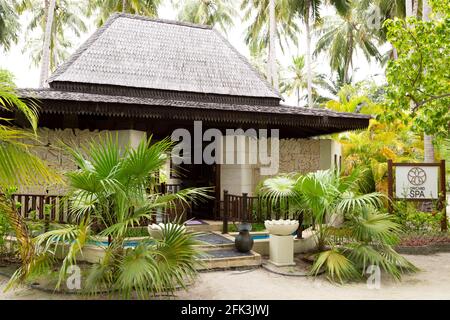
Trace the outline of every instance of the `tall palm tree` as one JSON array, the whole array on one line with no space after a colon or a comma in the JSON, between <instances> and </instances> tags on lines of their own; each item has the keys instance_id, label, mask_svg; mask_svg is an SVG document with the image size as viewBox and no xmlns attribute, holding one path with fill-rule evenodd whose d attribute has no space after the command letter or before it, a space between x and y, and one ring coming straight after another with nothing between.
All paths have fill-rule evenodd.
<instances>
[{"instance_id":1,"label":"tall palm tree","mask_svg":"<svg viewBox=\"0 0 450 320\"><path fill-rule=\"evenodd\" d=\"M276 9L275 0L269 0L269 30L268 61L267 65L268 69L268 73L267 71L269 81L274 88L278 89L278 71L276 67Z\"/></svg>"},{"instance_id":2,"label":"tall palm tree","mask_svg":"<svg viewBox=\"0 0 450 320\"><path fill-rule=\"evenodd\" d=\"M55 69L61 63L65 60L68 55L68 50L72 46L72 42L68 40L67 35L68 31L78 36L87 31L87 28L83 18L86 9L82 7L82 3L76 0L21 0L17 7L18 13L30 12L32 16L26 28L26 44L24 50L31 53L32 60L35 65L49 64L41 69L41 78L46 79L45 74ZM48 19L52 20L50 24L46 24ZM53 18L49 15L48 12L53 13ZM47 31L50 32L50 36L45 36L48 35ZM54 10L50 9L54 6Z\"/></svg>"},{"instance_id":3,"label":"tall palm tree","mask_svg":"<svg viewBox=\"0 0 450 320\"><path fill-rule=\"evenodd\" d=\"M291 64L287 67L287 75L285 75L280 83L280 91L285 94L290 95L295 94L297 102L297 106L300 106L300 104L305 98L308 99L308 94L304 95L302 94L307 86L307 74L305 66L305 58L302 54L301 56L293 57ZM313 96L312 94L314 103L319 103L323 102L327 99L319 94L318 89L324 89L324 91L328 91L328 82L326 82L326 78L323 74L319 74L313 73L313 84L312 88Z\"/></svg>"},{"instance_id":4,"label":"tall palm tree","mask_svg":"<svg viewBox=\"0 0 450 320\"><path fill-rule=\"evenodd\" d=\"M53 23L56 3L56 0L51 0L48 2L48 9L47 7L46 17L44 37L44 41L42 51L41 71L40 74L40 87L44 87L46 81L48 77L50 66L50 59L51 45L50 47L51 42L52 32L51 33Z\"/></svg>"},{"instance_id":5,"label":"tall palm tree","mask_svg":"<svg viewBox=\"0 0 450 320\"><path fill-rule=\"evenodd\" d=\"M18 38L18 34L20 29L19 18L14 9L14 2L11 0L4 0L0 2L0 44L5 50L9 50L12 43L16 43Z\"/></svg>"},{"instance_id":6,"label":"tall palm tree","mask_svg":"<svg viewBox=\"0 0 450 320\"><path fill-rule=\"evenodd\" d=\"M219 27L225 34L228 28L233 25L233 19L237 14L234 5L235 0L189 0L184 2L182 6L176 4L179 10L178 15L178 19L182 21L193 22L191 23L201 24Z\"/></svg>"},{"instance_id":7,"label":"tall palm tree","mask_svg":"<svg viewBox=\"0 0 450 320\"><path fill-rule=\"evenodd\" d=\"M311 47L312 31L313 26L321 22L320 11L320 7L324 4L331 4L339 13L343 14L348 11L348 0L333 0L329 1L315 0L302 0L293 2L293 10L300 18L304 22L306 37L306 55L307 77L308 105L311 109L313 106L313 80Z\"/></svg>"},{"instance_id":8,"label":"tall palm tree","mask_svg":"<svg viewBox=\"0 0 450 320\"><path fill-rule=\"evenodd\" d=\"M242 0L241 6L240 8L243 13L243 21L252 21L246 31L244 41L249 46L250 52L254 55L256 55L263 51L267 50L269 43L269 5L271 0ZM295 22L295 12L292 10L293 6L294 0L275 0L276 35L277 41L282 50L289 45L289 41L296 45L298 40L298 35L300 31L297 24Z\"/></svg>"},{"instance_id":9,"label":"tall palm tree","mask_svg":"<svg viewBox=\"0 0 450 320\"><path fill-rule=\"evenodd\" d=\"M108 18L115 12L121 12L153 17L157 16L157 10L162 0L89 0L87 8L87 12L88 16L96 15L96 22L97 26L103 25Z\"/></svg>"},{"instance_id":10,"label":"tall palm tree","mask_svg":"<svg viewBox=\"0 0 450 320\"><path fill-rule=\"evenodd\" d=\"M332 70L336 71L343 66L344 80L347 84L350 76L349 72L355 54L358 49L361 50L367 60L370 61L374 58L378 61L382 61L382 57L377 47L379 40L375 31L365 22L369 19L366 6L360 5L360 2L352 1L350 9L343 14L339 14L324 18L323 26L318 32L320 36L315 49L314 56L326 51L330 59L330 65Z\"/></svg>"},{"instance_id":11,"label":"tall palm tree","mask_svg":"<svg viewBox=\"0 0 450 320\"><path fill-rule=\"evenodd\" d=\"M316 0L305 0L297 2L296 11L297 13L303 21L305 26L306 40L306 57L307 79L308 107L313 108L312 85L312 74L311 59L312 61L311 52L311 22L316 22L320 19L319 10L322 0L314 1Z\"/></svg>"}]
</instances>

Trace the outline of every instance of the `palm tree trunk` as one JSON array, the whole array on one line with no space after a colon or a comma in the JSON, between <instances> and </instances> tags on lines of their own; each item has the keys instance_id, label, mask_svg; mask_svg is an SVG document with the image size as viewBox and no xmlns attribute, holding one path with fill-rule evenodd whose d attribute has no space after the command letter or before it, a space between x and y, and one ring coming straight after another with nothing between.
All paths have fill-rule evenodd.
<instances>
[{"instance_id":1,"label":"palm tree trunk","mask_svg":"<svg viewBox=\"0 0 450 320\"><path fill-rule=\"evenodd\" d=\"M275 0L270 0L269 3L269 48L268 71L268 75L270 83L278 90L278 76L276 68L276 48L275 50L276 42L276 23Z\"/></svg>"},{"instance_id":2,"label":"palm tree trunk","mask_svg":"<svg viewBox=\"0 0 450 320\"><path fill-rule=\"evenodd\" d=\"M406 0L405 3L405 9L406 17L412 16L413 14L413 0Z\"/></svg>"},{"instance_id":3,"label":"palm tree trunk","mask_svg":"<svg viewBox=\"0 0 450 320\"><path fill-rule=\"evenodd\" d=\"M127 0L122 0L122 12L125 13L126 11Z\"/></svg>"},{"instance_id":4,"label":"palm tree trunk","mask_svg":"<svg viewBox=\"0 0 450 320\"><path fill-rule=\"evenodd\" d=\"M304 20L305 18L306 38L306 55L307 77L307 88L308 102L308 106L309 108L313 108L312 90L312 82L311 51L311 34L309 17L310 15L310 3L311 2L307 1L306 6L306 10Z\"/></svg>"},{"instance_id":5,"label":"palm tree trunk","mask_svg":"<svg viewBox=\"0 0 450 320\"><path fill-rule=\"evenodd\" d=\"M434 151L433 140L433 136L428 135L424 133L424 162L430 163L435 161ZM429 5L427 0L422 0L423 6L422 16L422 20L427 21L431 20L430 19L431 9Z\"/></svg>"},{"instance_id":6,"label":"palm tree trunk","mask_svg":"<svg viewBox=\"0 0 450 320\"><path fill-rule=\"evenodd\" d=\"M353 35L354 34L350 33L349 38L349 45L347 55L345 60L344 71L344 80L345 84L348 84L349 82L349 71L350 63L352 58L353 48Z\"/></svg>"},{"instance_id":7,"label":"palm tree trunk","mask_svg":"<svg viewBox=\"0 0 450 320\"><path fill-rule=\"evenodd\" d=\"M51 38L51 34L54 16L55 7L56 5L56 0L50 0L48 7L46 20L44 37L43 50L41 65L40 78L40 83L39 81L40 87L48 86L46 82L49 75L50 63L50 54Z\"/></svg>"},{"instance_id":8,"label":"palm tree trunk","mask_svg":"<svg viewBox=\"0 0 450 320\"><path fill-rule=\"evenodd\" d=\"M413 0L412 15L416 17L418 16L418 10L419 4L419 0Z\"/></svg>"}]
</instances>

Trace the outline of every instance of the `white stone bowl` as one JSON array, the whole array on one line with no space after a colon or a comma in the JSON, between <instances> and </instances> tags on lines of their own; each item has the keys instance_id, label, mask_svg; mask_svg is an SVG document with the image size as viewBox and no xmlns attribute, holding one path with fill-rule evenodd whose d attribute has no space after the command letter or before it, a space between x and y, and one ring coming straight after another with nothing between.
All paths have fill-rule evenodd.
<instances>
[{"instance_id":1,"label":"white stone bowl","mask_svg":"<svg viewBox=\"0 0 450 320\"><path fill-rule=\"evenodd\" d=\"M163 237L163 229L165 228L165 224L164 223L161 223L157 224L149 224L148 227L148 231L150 236L155 239L161 240ZM186 227L184 226L178 226L185 231L186 229ZM167 226L171 226L172 224L173 223L168 223Z\"/></svg>"},{"instance_id":2,"label":"white stone bowl","mask_svg":"<svg viewBox=\"0 0 450 320\"><path fill-rule=\"evenodd\" d=\"M278 220L266 220L264 224L269 233L274 235L283 236L291 235L292 233L298 229L299 223L297 220L285 220L282 219Z\"/></svg>"}]
</instances>

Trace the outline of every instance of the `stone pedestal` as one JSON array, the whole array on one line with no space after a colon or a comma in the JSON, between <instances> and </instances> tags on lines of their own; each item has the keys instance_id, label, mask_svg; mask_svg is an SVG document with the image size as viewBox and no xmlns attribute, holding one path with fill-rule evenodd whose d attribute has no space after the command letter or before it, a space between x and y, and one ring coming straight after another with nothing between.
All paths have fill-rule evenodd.
<instances>
[{"instance_id":1,"label":"stone pedestal","mask_svg":"<svg viewBox=\"0 0 450 320\"><path fill-rule=\"evenodd\" d=\"M269 245L269 251L270 257L269 262L277 266L291 266L295 265L293 260L294 250L294 238L292 235L288 235L282 236L270 234Z\"/></svg>"}]
</instances>

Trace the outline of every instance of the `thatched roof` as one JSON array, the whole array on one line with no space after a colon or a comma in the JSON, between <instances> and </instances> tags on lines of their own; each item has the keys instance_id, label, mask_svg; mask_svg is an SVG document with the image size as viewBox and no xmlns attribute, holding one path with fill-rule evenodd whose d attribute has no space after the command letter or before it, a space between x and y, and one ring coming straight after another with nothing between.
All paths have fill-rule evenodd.
<instances>
[{"instance_id":1,"label":"thatched roof","mask_svg":"<svg viewBox=\"0 0 450 320\"><path fill-rule=\"evenodd\" d=\"M48 80L53 88L57 82L83 83L190 92L271 98L279 98L278 94L248 61L224 38L215 30L207 26L163 20L121 13L114 15L85 42Z\"/></svg>"},{"instance_id":2,"label":"thatched roof","mask_svg":"<svg viewBox=\"0 0 450 320\"><path fill-rule=\"evenodd\" d=\"M115 14L83 44L49 79L50 89L19 89L20 97L39 99L41 103L41 116L53 126L64 126L63 117L76 115L85 120L93 119L90 127L100 126L95 117L106 118L112 123L118 119L121 126L127 127L124 117L149 125L156 122L164 127L184 121L204 120L217 125L250 126L283 129L287 136L307 137L368 127L370 116L350 113L341 113L321 108L312 109L287 106L280 103L281 97L239 53L218 33L209 27L171 21L159 20L126 14Z\"/></svg>"}]
</instances>

